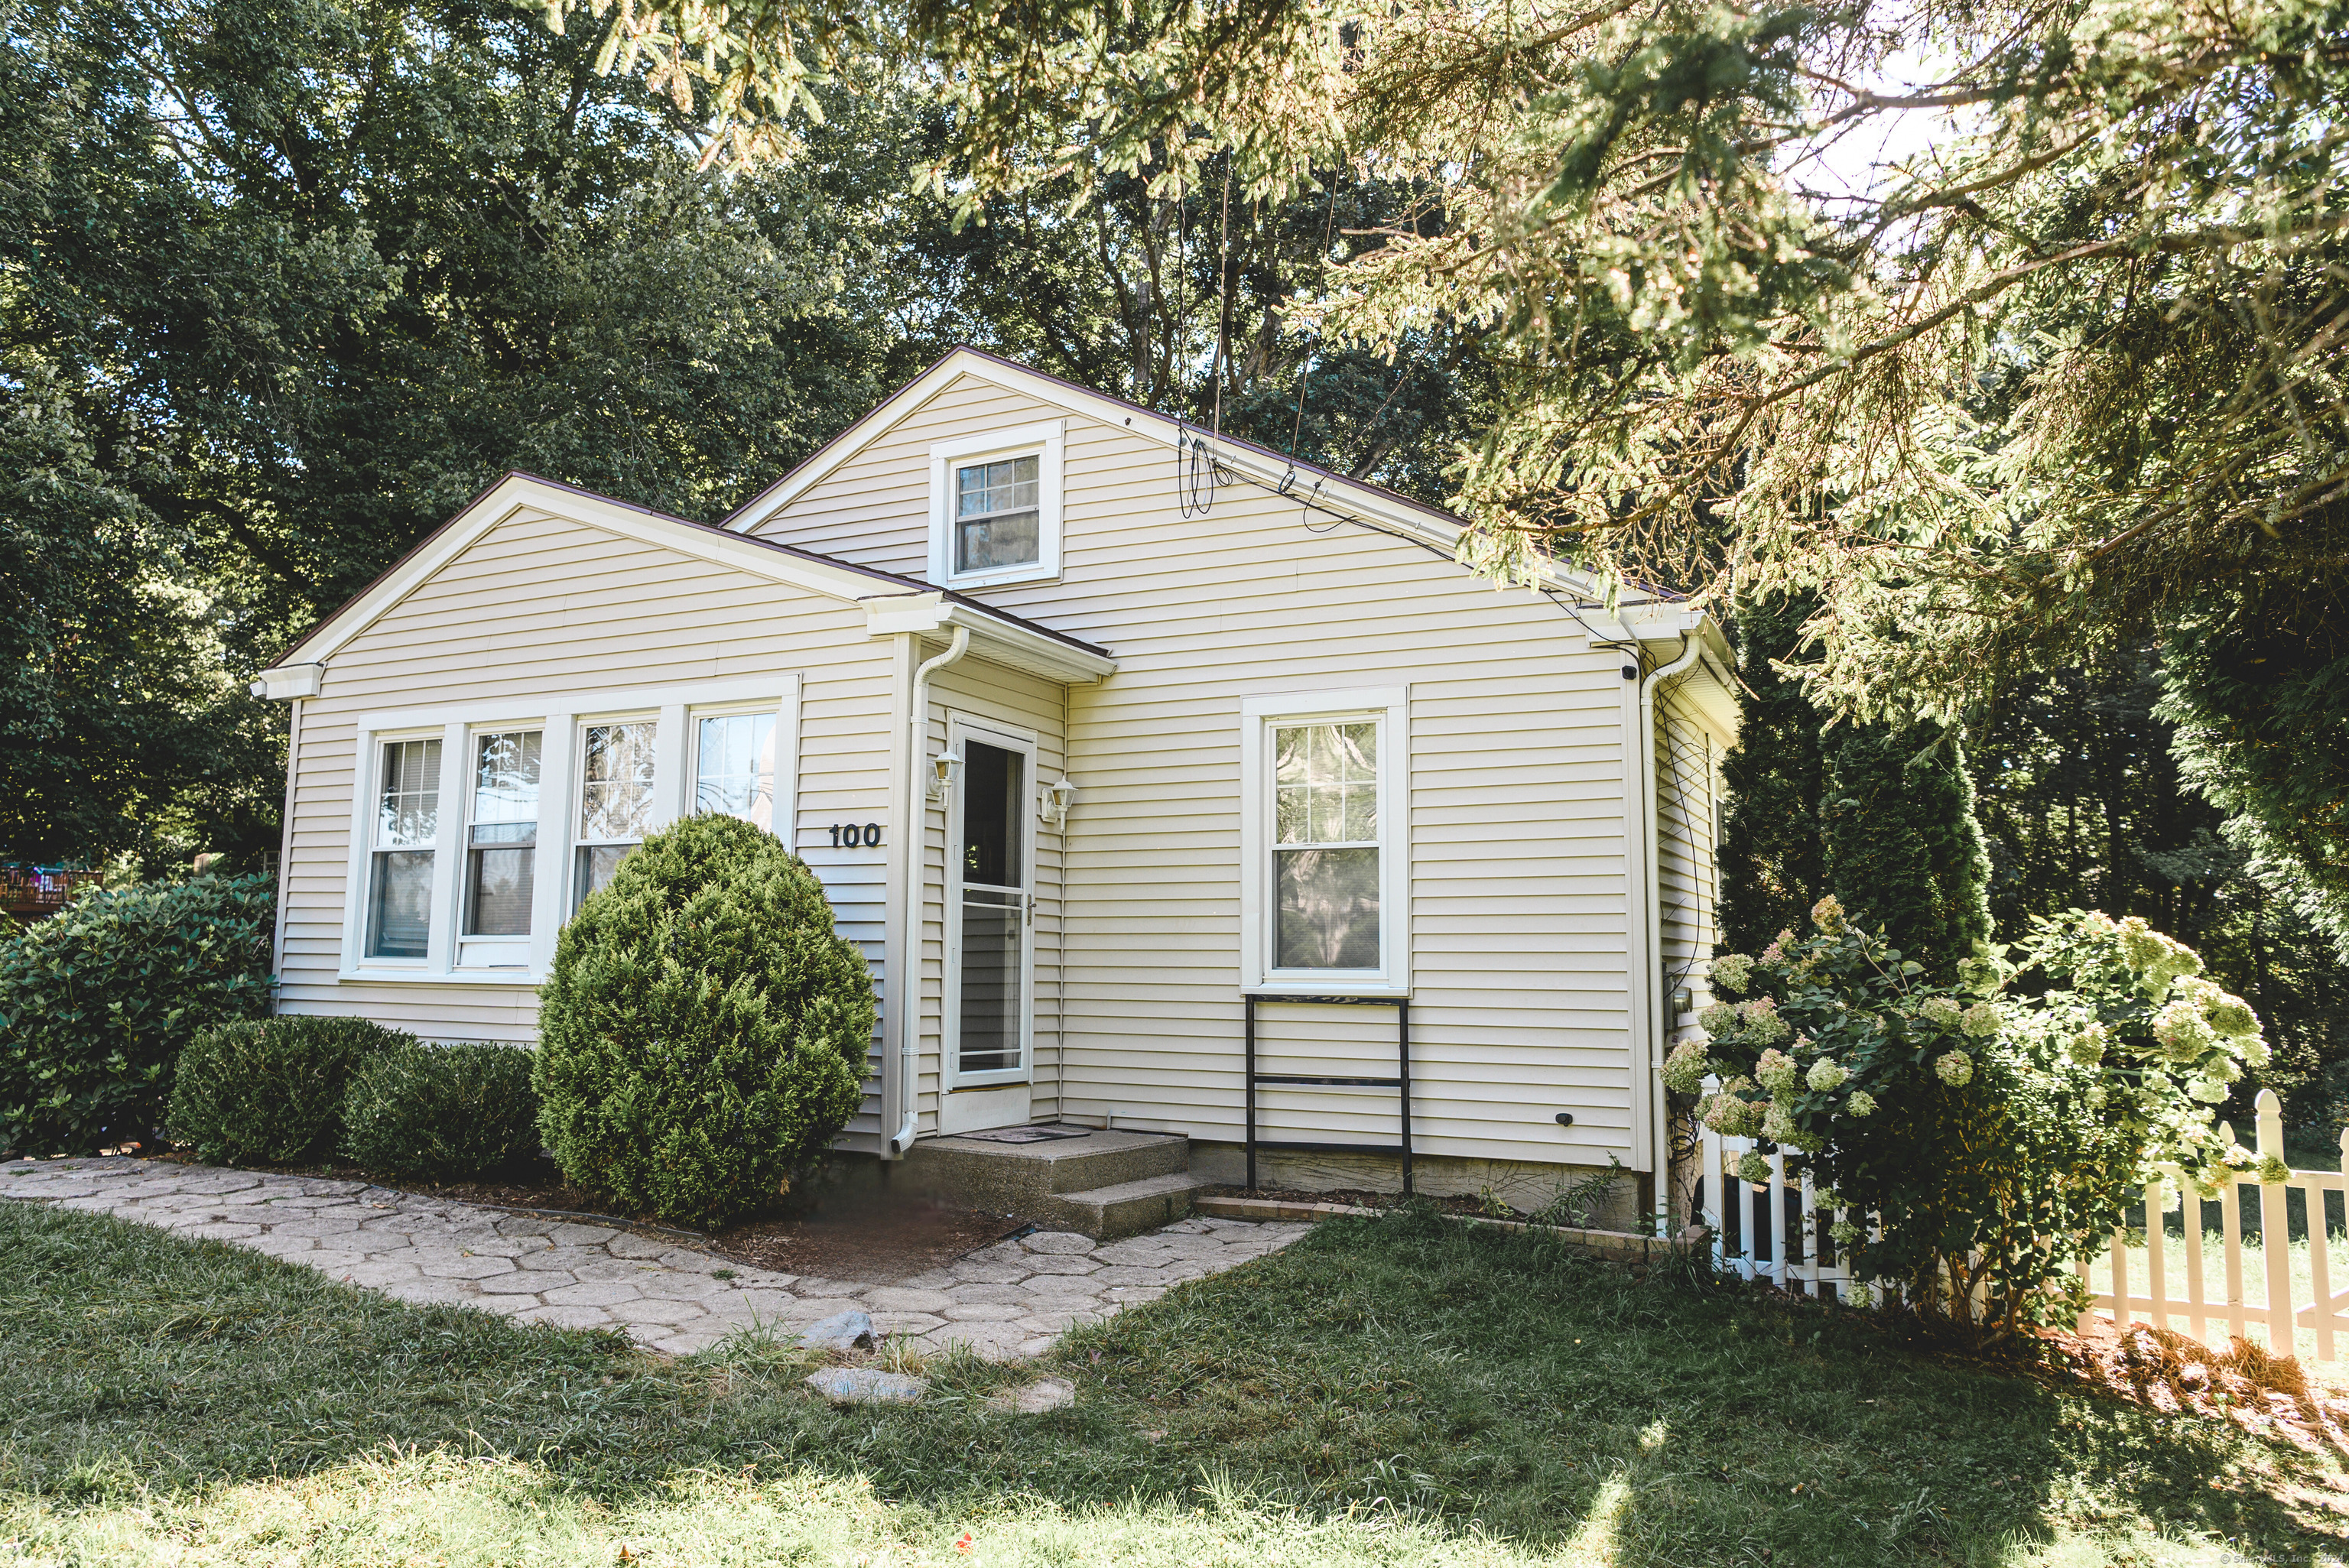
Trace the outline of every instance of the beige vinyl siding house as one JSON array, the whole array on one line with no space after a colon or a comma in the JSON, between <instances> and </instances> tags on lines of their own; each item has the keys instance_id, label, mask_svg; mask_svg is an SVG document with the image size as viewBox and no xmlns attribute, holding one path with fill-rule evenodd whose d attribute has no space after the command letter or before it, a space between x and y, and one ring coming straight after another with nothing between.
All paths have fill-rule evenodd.
<instances>
[{"instance_id":1,"label":"beige vinyl siding house","mask_svg":"<svg viewBox=\"0 0 2349 1568\"><path fill-rule=\"evenodd\" d=\"M296 708L287 832L283 1006L367 1015L439 1037L529 1038L536 981L580 882L583 736L632 716L652 725L645 824L693 809L693 726L771 705L774 823L827 886L844 932L866 949L883 1003L865 1106L845 1146L895 1158L916 1138L1042 1119L1188 1134L1201 1173L1237 1176L1247 1113L1246 1016L1254 995L1259 1072L1375 1077L1395 1071L1397 1008L1409 1002L1412 1139L1423 1185L1539 1195L1574 1169L1657 1166L1659 1052L1695 1004L1712 940L1715 768L1734 730L1724 643L1704 616L1667 600L1605 607L1568 576L1503 592L1452 559L1458 523L1443 513L968 349L949 355L716 530L513 475L274 665L262 684ZM393 743L437 735L446 802L463 796L482 737L541 734L530 934L502 947L470 938L461 865L481 864L460 808L441 805L421 956L391 963L366 954L374 862L411 851L363 842L385 817ZM1353 1185L1390 1181L1399 1128L1394 1090L1261 1086L1257 1137L1281 1145L1268 1180Z\"/></svg>"}]
</instances>

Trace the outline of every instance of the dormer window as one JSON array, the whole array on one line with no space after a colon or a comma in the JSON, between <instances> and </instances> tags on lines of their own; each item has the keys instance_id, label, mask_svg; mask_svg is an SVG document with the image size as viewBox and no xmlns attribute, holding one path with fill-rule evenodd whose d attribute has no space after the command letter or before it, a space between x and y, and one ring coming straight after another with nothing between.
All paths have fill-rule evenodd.
<instances>
[{"instance_id":1,"label":"dormer window","mask_svg":"<svg viewBox=\"0 0 2349 1568\"><path fill-rule=\"evenodd\" d=\"M1051 579L1059 577L1063 423L1053 423L992 431L937 444L931 448L933 503L930 581L956 590Z\"/></svg>"}]
</instances>

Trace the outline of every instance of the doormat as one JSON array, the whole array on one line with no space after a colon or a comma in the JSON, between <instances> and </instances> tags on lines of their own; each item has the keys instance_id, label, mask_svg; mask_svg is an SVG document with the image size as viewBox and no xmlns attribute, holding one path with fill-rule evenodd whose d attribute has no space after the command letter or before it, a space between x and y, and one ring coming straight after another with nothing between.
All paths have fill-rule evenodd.
<instances>
[{"instance_id":1,"label":"doormat","mask_svg":"<svg viewBox=\"0 0 2349 1568\"><path fill-rule=\"evenodd\" d=\"M1052 1125L1031 1125L968 1133L959 1135L972 1140L1013 1144L1024 1144L1088 1136L1094 1129Z\"/></svg>"}]
</instances>

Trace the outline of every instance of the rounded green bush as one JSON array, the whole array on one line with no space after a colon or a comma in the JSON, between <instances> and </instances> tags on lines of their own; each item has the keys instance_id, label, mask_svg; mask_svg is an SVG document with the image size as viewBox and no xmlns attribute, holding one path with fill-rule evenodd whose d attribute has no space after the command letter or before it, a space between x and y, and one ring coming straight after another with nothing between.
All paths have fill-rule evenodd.
<instances>
[{"instance_id":1,"label":"rounded green bush","mask_svg":"<svg viewBox=\"0 0 2349 1568\"><path fill-rule=\"evenodd\" d=\"M833 933L832 912L813 874L774 837L736 818L693 816L648 839L563 930L541 1002L534 1083L542 1101L540 1130L567 1179L637 1212L708 1226L762 1206L813 1171L862 1099L861 1078L876 1011L863 954Z\"/></svg>"},{"instance_id":2,"label":"rounded green bush","mask_svg":"<svg viewBox=\"0 0 2349 1568\"><path fill-rule=\"evenodd\" d=\"M201 1032L181 1055L171 1105L168 1133L174 1141L192 1146L205 1163L309 1163L323 1161L332 1153L341 1125L342 1108L354 1070L367 1057L414 1044L412 1037L360 1018L299 1016L220 1025Z\"/></svg>"},{"instance_id":3,"label":"rounded green bush","mask_svg":"<svg viewBox=\"0 0 2349 1568\"><path fill-rule=\"evenodd\" d=\"M354 1163L373 1171L446 1181L485 1176L526 1161L540 1149L538 1097L532 1087L532 1051L494 1042L436 1045L409 1041L362 1060L354 1074L343 1107L343 1154Z\"/></svg>"},{"instance_id":4,"label":"rounded green bush","mask_svg":"<svg viewBox=\"0 0 2349 1568\"><path fill-rule=\"evenodd\" d=\"M270 958L275 904L274 878L208 876L85 894L56 915L0 940L0 1150L30 1155L77 1154L156 1138L165 1120L177 1062L191 1038L205 1026L267 1016L271 995Z\"/></svg>"}]
</instances>

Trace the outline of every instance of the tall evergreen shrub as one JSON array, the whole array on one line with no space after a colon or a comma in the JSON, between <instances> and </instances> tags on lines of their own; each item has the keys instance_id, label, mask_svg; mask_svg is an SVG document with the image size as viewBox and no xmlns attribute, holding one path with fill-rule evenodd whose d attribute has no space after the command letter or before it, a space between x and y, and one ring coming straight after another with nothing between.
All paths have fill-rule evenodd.
<instances>
[{"instance_id":1,"label":"tall evergreen shrub","mask_svg":"<svg viewBox=\"0 0 2349 1568\"><path fill-rule=\"evenodd\" d=\"M876 1006L862 953L833 933L832 912L812 872L770 834L731 817L695 816L649 838L563 930L541 1005L533 1084L542 1100L540 1129L565 1177L628 1208L710 1226L770 1202L812 1171L857 1106Z\"/></svg>"},{"instance_id":2,"label":"tall evergreen shrub","mask_svg":"<svg viewBox=\"0 0 2349 1568\"><path fill-rule=\"evenodd\" d=\"M1741 606L1733 617L1739 643L1741 728L1736 744L1723 759L1722 775L1727 796L1718 861L1722 882L1718 917L1723 951L1759 953L1783 929L1800 929L1807 913L1826 890L1825 858L1816 819L1826 773L1819 714L1796 683L1772 666L1795 655L1797 632L1811 607L1808 600L1775 599Z\"/></svg>"},{"instance_id":3,"label":"tall evergreen shrub","mask_svg":"<svg viewBox=\"0 0 2349 1568\"><path fill-rule=\"evenodd\" d=\"M0 1148L28 1154L80 1153L160 1136L180 1054L198 1031L211 1025L266 1015L271 1004L270 964L275 896L273 878L210 876L85 895L50 919L29 926L0 944Z\"/></svg>"},{"instance_id":4,"label":"tall evergreen shrub","mask_svg":"<svg viewBox=\"0 0 2349 1568\"><path fill-rule=\"evenodd\" d=\"M1858 922L1884 934L1891 946L1924 964L1939 984L1953 981L1956 966L1990 938L1988 850L1973 813L1972 788L1957 738L1935 726L1837 725L1830 730L1798 683L1774 666L1797 660L1800 626L1814 606L1807 598L1782 597L1740 606L1734 618L1740 642L1741 735L1722 766L1728 797L1719 852L1721 951L1756 954L1784 930L1802 930L1816 900L1832 892Z\"/></svg>"},{"instance_id":5,"label":"tall evergreen shrub","mask_svg":"<svg viewBox=\"0 0 2349 1568\"><path fill-rule=\"evenodd\" d=\"M1973 791L1957 737L1929 723L1897 729L1870 725L1854 727L1832 738L1819 820L1830 889L1858 923L1882 933L1891 947L1922 964L1934 983L1948 985L1957 978L1957 966L1988 942L1992 931L1987 898L1990 860L1973 810Z\"/></svg>"}]
</instances>

